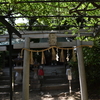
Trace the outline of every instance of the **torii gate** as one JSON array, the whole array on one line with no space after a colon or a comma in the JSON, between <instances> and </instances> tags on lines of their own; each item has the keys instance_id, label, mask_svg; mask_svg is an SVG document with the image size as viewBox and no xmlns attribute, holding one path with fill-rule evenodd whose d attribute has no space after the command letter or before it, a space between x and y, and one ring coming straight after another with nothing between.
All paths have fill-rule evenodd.
<instances>
[{"instance_id":1,"label":"torii gate","mask_svg":"<svg viewBox=\"0 0 100 100\"><path fill-rule=\"evenodd\" d=\"M23 37L21 38L25 38L25 43L16 44L15 43L14 48L24 48L28 49L33 48L46 48L50 46L49 43L34 43L30 42L30 39L33 38L48 38L48 37L50 33L54 33L58 36L56 37L74 37L78 35L76 33L75 35L69 34L64 34L66 31L24 31L23 33L25 34L21 36ZM81 99L84 100L88 100L87 89L85 74L84 64L83 57L82 49L81 45L93 45L93 42L90 41L88 42L81 41L77 40L78 41L66 42L58 42L57 45L59 47L68 47L79 46L81 47L77 48L78 65L79 73L80 84L81 94ZM22 94L23 100L29 100L29 53L26 49L24 52L23 72L23 96ZM82 35L85 36L92 36L92 34L90 34L94 31L88 32L88 30L79 30L81 37ZM68 32L70 33L70 31L67 31Z\"/></svg>"},{"instance_id":2,"label":"torii gate","mask_svg":"<svg viewBox=\"0 0 100 100\"><path fill-rule=\"evenodd\" d=\"M24 48L28 49L33 48L46 48L50 47L49 43L36 43L30 42L30 39L33 38L48 38L48 37L50 33L54 33L58 36L56 37L74 37L78 36L77 34L73 35L72 34L71 35L72 31L68 31L64 30L62 31L20 31L20 32L22 36L22 38L26 39L25 40L25 43L21 43L15 44L13 45L14 49L20 49ZM87 88L85 74L84 64L83 57L82 49L81 45L93 45L93 42L89 41L88 42L82 41L77 40L76 42L75 40L71 42L58 42L57 45L59 47L68 47L79 46L81 47L77 48L78 65L79 73L80 84L81 94L81 99L84 100L88 100L87 92ZM23 93L22 97L23 99L21 100L29 100L29 57L30 59L29 55L29 51L25 50L24 49L24 54L23 69ZM90 31L81 29L82 30L79 30L81 36L91 36L94 34L90 34L94 32L93 31L92 29L91 32ZM18 38L18 36L14 35L13 34L13 38ZM2 37L2 38L6 38L9 37L5 35L3 36ZM67 32L70 34L65 34Z\"/></svg>"}]
</instances>

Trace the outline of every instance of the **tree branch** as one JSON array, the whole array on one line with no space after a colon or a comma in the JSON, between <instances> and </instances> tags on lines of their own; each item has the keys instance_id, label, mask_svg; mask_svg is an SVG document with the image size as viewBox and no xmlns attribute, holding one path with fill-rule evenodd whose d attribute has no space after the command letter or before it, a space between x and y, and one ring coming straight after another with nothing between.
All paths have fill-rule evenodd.
<instances>
[{"instance_id":1,"label":"tree branch","mask_svg":"<svg viewBox=\"0 0 100 100\"><path fill-rule=\"evenodd\" d=\"M82 2L80 2L79 5L74 8L73 8L69 10L70 15L73 11L72 10L78 9L81 5L82 4L84 3Z\"/></svg>"},{"instance_id":2,"label":"tree branch","mask_svg":"<svg viewBox=\"0 0 100 100\"><path fill-rule=\"evenodd\" d=\"M96 4L95 2L91 2L94 7L100 8L100 5Z\"/></svg>"}]
</instances>

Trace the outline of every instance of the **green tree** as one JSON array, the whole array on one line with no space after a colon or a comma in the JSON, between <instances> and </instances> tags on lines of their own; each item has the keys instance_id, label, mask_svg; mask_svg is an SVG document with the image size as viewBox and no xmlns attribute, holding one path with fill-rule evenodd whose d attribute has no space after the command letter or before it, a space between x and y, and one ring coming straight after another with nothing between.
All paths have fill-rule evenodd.
<instances>
[{"instance_id":1,"label":"green tree","mask_svg":"<svg viewBox=\"0 0 100 100\"><path fill-rule=\"evenodd\" d=\"M99 17L94 17L98 15L100 7L100 2L58 2L46 2L48 0L45 0L45 2L36 2L38 0L31 0L33 1L27 0L5 0L5 2L1 0L0 1L0 8L1 16L5 16L9 18L10 22L14 24L14 17L19 17L17 16L23 17L27 16L26 17L29 21L29 23L32 22L32 19L36 19L30 25L36 26L36 24L37 22L37 25L41 25L43 27L43 25L47 25L49 27L43 29L67 29L75 27L76 29L79 28L90 28L92 26L97 27L99 25L100 21ZM31 30L38 29L37 27L33 28L31 28ZM60 26L59 25L64 27L62 28L63 27L58 27ZM48 16L49 17L46 17L44 16ZM66 27L63 26L67 25L66 26ZM59 17L62 16L64 17ZM74 17L69 17L72 16ZM53 16L55 17L51 17ZM90 16L92 17L89 17Z\"/></svg>"}]
</instances>

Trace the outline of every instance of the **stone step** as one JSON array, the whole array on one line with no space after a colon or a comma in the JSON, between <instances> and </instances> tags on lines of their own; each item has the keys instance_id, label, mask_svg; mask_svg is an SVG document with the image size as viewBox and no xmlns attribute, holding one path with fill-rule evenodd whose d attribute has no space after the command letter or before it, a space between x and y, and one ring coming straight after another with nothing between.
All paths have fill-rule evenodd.
<instances>
[{"instance_id":1,"label":"stone step","mask_svg":"<svg viewBox=\"0 0 100 100\"><path fill-rule=\"evenodd\" d=\"M14 92L18 92L22 91L22 84L17 84L19 85L15 85L14 88Z\"/></svg>"},{"instance_id":2,"label":"stone step","mask_svg":"<svg viewBox=\"0 0 100 100\"><path fill-rule=\"evenodd\" d=\"M72 90L77 89L81 88L80 87L79 81L73 81L75 80L71 81L71 84Z\"/></svg>"},{"instance_id":3,"label":"stone step","mask_svg":"<svg viewBox=\"0 0 100 100\"><path fill-rule=\"evenodd\" d=\"M2 75L4 76L0 76L0 81L3 80L10 80L10 77L8 76L6 76Z\"/></svg>"},{"instance_id":4,"label":"stone step","mask_svg":"<svg viewBox=\"0 0 100 100\"><path fill-rule=\"evenodd\" d=\"M33 84L29 86L29 91L34 90L39 90L40 89L40 85L39 87L40 84L34 84L36 85ZM15 85L14 88L14 92L22 92L22 87L23 89L22 84L19 85Z\"/></svg>"},{"instance_id":5,"label":"stone step","mask_svg":"<svg viewBox=\"0 0 100 100\"><path fill-rule=\"evenodd\" d=\"M65 67L63 66L58 66L60 65L55 66L49 65L51 66L46 66L42 69L44 69L44 75L47 76L57 75L61 75L63 73L64 75L65 71Z\"/></svg>"},{"instance_id":6,"label":"stone step","mask_svg":"<svg viewBox=\"0 0 100 100\"><path fill-rule=\"evenodd\" d=\"M47 75L43 76L46 78L44 79L56 78L65 78L67 76L65 74L61 74L59 75Z\"/></svg>"},{"instance_id":7,"label":"stone step","mask_svg":"<svg viewBox=\"0 0 100 100\"><path fill-rule=\"evenodd\" d=\"M68 90L68 84L48 84L50 85L46 84L42 86L42 90L45 90L43 91L48 90L65 90L63 89L67 90L66 89Z\"/></svg>"},{"instance_id":8,"label":"stone step","mask_svg":"<svg viewBox=\"0 0 100 100\"><path fill-rule=\"evenodd\" d=\"M6 85L10 84L10 80L0 80L0 85Z\"/></svg>"},{"instance_id":9,"label":"stone step","mask_svg":"<svg viewBox=\"0 0 100 100\"><path fill-rule=\"evenodd\" d=\"M2 76L3 75L3 71L0 71L0 76Z\"/></svg>"},{"instance_id":10,"label":"stone step","mask_svg":"<svg viewBox=\"0 0 100 100\"><path fill-rule=\"evenodd\" d=\"M45 84L47 85L43 85L42 88L43 91L49 91L60 90L64 90L69 91L69 84L57 84L53 85L55 84L50 85L52 84L49 85ZM74 90L80 90L79 84L72 84L71 87L72 92Z\"/></svg>"},{"instance_id":11,"label":"stone step","mask_svg":"<svg viewBox=\"0 0 100 100\"><path fill-rule=\"evenodd\" d=\"M9 95L11 93L9 92L0 92L0 97L4 97L3 96L5 97L5 95Z\"/></svg>"},{"instance_id":12,"label":"stone step","mask_svg":"<svg viewBox=\"0 0 100 100\"><path fill-rule=\"evenodd\" d=\"M62 83L67 83L68 82L66 78L51 78L53 79L49 78L51 79L46 79L45 78L44 83L48 84L52 84L51 83L53 84Z\"/></svg>"},{"instance_id":13,"label":"stone step","mask_svg":"<svg viewBox=\"0 0 100 100\"><path fill-rule=\"evenodd\" d=\"M4 86L0 86L0 92L9 92L10 90L10 86L8 85L2 85Z\"/></svg>"},{"instance_id":14,"label":"stone step","mask_svg":"<svg viewBox=\"0 0 100 100\"><path fill-rule=\"evenodd\" d=\"M37 80L31 79L30 82L30 89L35 90L39 90L40 88L40 82L37 78Z\"/></svg>"}]
</instances>

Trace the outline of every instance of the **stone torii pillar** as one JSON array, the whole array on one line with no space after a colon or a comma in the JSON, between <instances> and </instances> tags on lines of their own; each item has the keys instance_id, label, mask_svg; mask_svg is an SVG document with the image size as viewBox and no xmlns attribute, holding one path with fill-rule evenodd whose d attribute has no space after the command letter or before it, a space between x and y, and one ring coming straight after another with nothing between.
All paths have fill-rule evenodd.
<instances>
[{"instance_id":1,"label":"stone torii pillar","mask_svg":"<svg viewBox=\"0 0 100 100\"><path fill-rule=\"evenodd\" d=\"M80 48L77 48L77 54L78 60L78 64L79 78L80 83L81 95L81 100L88 100L88 96L87 93L88 95L87 90L86 79L85 74L85 70L83 56L82 47L78 47ZM80 46L81 45L81 41L77 40L77 46Z\"/></svg>"},{"instance_id":2,"label":"stone torii pillar","mask_svg":"<svg viewBox=\"0 0 100 100\"><path fill-rule=\"evenodd\" d=\"M24 50L24 54L23 67L23 89L22 100L29 100L29 66L30 68L29 63L30 57L29 52L30 51ZM27 37L25 39L25 46L24 47L28 49L30 49L30 39L31 38Z\"/></svg>"}]
</instances>

